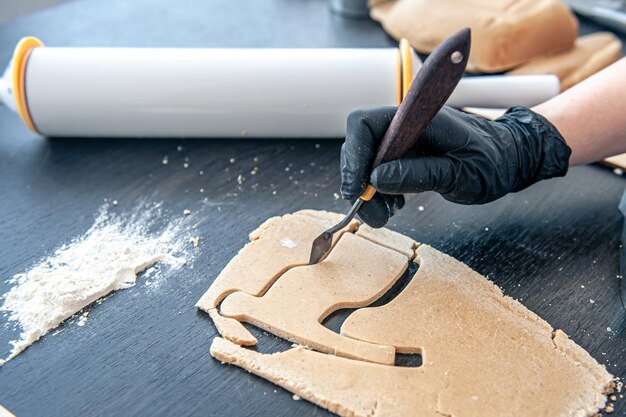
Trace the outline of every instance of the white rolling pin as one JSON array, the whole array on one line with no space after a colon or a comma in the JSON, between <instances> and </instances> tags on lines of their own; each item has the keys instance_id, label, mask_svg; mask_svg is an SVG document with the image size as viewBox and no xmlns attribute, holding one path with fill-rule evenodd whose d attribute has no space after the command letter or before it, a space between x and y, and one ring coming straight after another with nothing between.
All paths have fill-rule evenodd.
<instances>
[{"instance_id":1,"label":"white rolling pin","mask_svg":"<svg viewBox=\"0 0 626 417\"><path fill-rule=\"evenodd\" d=\"M0 82L0 98L4 104L18 112L28 127L44 136L108 137L343 137L345 130L346 116L354 109L398 104L419 66L419 60L406 41L402 41L399 48L371 49L242 49L170 48L74 48L44 47L36 38L25 38L17 46L13 58ZM457 107L508 104L534 105L558 94L558 78L538 75L530 76L469 78L462 81L448 103ZM523 86L516 90L516 81L524 77Z\"/></svg>"},{"instance_id":2,"label":"white rolling pin","mask_svg":"<svg viewBox=\"0 0 626 417\"><path fill-rule=\"evenodd\" d=\"M485 76L463 78L446 104L453 107L507 108L516 105L531 107L556 96L560 91L560 82L556 75L547 74L541 75Z\"/></svg>"}]
</instances>

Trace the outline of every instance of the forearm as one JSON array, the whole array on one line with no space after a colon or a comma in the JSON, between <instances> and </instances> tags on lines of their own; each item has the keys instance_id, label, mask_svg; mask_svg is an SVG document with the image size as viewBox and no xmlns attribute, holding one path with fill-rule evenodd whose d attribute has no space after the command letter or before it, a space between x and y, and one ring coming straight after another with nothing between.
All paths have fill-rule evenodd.
<instances>
[{"instance_id":1,"label":"forearm","mask_svg":"<svg viewBox=\"0 0 626 417\"><path fill-rule=\"evenodd\" d=\"M626 152L626 117L623 112L626 107L626 57L552 99L531 109L545 117L557 128L572 150L570 165L576 165L594 162L613 155Z\"/></svg>"}]
</instances>

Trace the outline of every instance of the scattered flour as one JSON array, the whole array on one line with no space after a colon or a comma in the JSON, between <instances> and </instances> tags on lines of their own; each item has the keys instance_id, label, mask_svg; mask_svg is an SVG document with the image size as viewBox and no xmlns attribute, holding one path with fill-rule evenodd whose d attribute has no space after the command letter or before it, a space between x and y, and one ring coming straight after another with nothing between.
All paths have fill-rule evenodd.
<instances>
[{"instance_id":1,"label":"scattered flour","mask_svg":"<svg viewBox=\"0 0 626 417\"><path fill-rule=\"evenodd\" d=\"M88 318L89 313L90 312L86 311L80 317L77 323L77 325L81 327L85 325Z\"/></svg>"},{"instance_id":2,"label":"scattered flour","mask_svg":"<svg viewBox=\"0 0 626 417\"><path fill-rule=\"evenodd\" d=\"M164 227L159 227L158 220L161 214L160 204L147 207L143 205L125 215L110 214L104 205L93 225L84 235L74 238L69 244L65 244L28 271L14 276L9 282L15 285L3 296L4 302L0 310L7 312L9 321L13 321L21 329L20 340L11 341L13 347L8 357L0 362L0 366L15 357L34 342L88 305L114 291L134 286L138 274L158 262L168 266L170 271L184 265L189 255L184 251L188 245L182 226L184 220L178 219ZM87 319L88 311L79 318L78 325L83 326ZM154 283L154 272L164 270L155 265L151 271Z\"/></svg>"},{"instance_id":3,"label":"scattered flour","mask_svg":"<svg viewBox=\"0 0 626 417\"><path fill-rule=\"evenodd\" d=\"M194 248L197 248L199 245L200 237L198 236L194 236L196 237L190 237L188 242L192 244Z\"/></svg>"},{"instance_id":4,"label":"scattered flour","mask_svg":"<svg viewBox=\"0 0 626 417\"><path fill-rule=\"evenodd\" d=\"M287 237L281 239L281 246L291 249L297 247L297 242L296 242L291 239Z\"/></svg>"}]
</instances>

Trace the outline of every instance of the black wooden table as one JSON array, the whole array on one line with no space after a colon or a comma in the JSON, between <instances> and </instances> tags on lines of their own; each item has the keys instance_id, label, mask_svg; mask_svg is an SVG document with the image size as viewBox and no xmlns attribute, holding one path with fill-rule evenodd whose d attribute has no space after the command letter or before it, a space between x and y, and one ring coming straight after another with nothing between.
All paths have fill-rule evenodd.
<instances>
[{"instance_id":1,"label":"black wooden table","mask_svg":"<svg viewBox=\"0 0 626 417\"><path fill-rule=\"evenodd\" d=\"M140 285L114 294L101 305L94 306L86 326L63 325L60 334L47 336L0 370L0 403L19 416L135 415L254 416L329 415L306 401L293 401L290 394L235 367L223 366L208 355L209 345L216 332L208 317L193 306L222 268L247 240L247 234L268 217L305 208L345 211L346 204L332 195L338 190L338 140L158 140L44 139L28 131L15 114L0 108L0 293L11 288L3 281L25 270L66 241L85 232L105 198L119 200L118 211L132 208L139 200L163 201L164 221L188 208L208 207L197 231L203 240L193 263L165 281L157 292ZM616 375L626 375L626 314L620 305L617 289L619 239L622 221L616 208L626 182L608 169L596 165L573 168L566 178L550 180L488 205L472 207L456 206L431 193L410 197L406 207L389 226L456 257L495 281L504 291L565 332ZM0 25L0 67L7 64L14 46L22 36L35 35L51 46L381 47L395 45L374 22L347 20L329 13L326 0L169 1L163 0L78 0ZM236 177L256 166L259 173L238 192ZM8 326L0 326L1 357L6 355L11 332ZM626 402L617 402L616 415L626 415ZM581 32L599 30L595 25L584 21ZM290 180L283 171L290 163L295 176ZM266 349L280 342L264 337ZM168 166L160 164L164 155L170 156ZM183 168L184 158L189 158L190 168ZM208 195L211 205L201 202Z\"/></svg>"}]
</instances>

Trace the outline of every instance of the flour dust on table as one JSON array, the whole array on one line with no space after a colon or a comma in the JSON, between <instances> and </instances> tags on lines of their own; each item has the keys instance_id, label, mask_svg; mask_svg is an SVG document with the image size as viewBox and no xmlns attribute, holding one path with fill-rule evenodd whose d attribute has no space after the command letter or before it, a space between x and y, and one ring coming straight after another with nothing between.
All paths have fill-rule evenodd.
<instances>
[{"instance_id":1,"label":"flour dust on table","mask_svg":"<svg viewBox=\"0 0 626 417\"><path fill-rule=\"evenodd\" d=\"M93 225L82 235L61 246L27 271L16 275L8 282L15 285L3 296L4 302L0 309L9 322L19 328L21 338L10 342L13 346L7 358L0 361L0 366L14 358L34 342L93 302L117 290L128 288L135 285L138 273L148 269L146 286L157 288L160 281L191 259L188 231L185 227L185 219L181 218L162 224L162 208L159 204L140 204L129 212L118 214L111 213L109 205L101 207ZM83 313L78 324L84 325L88 314ZM158 268L157 263L164 267Z\"/></svg>"}]
</instances>

